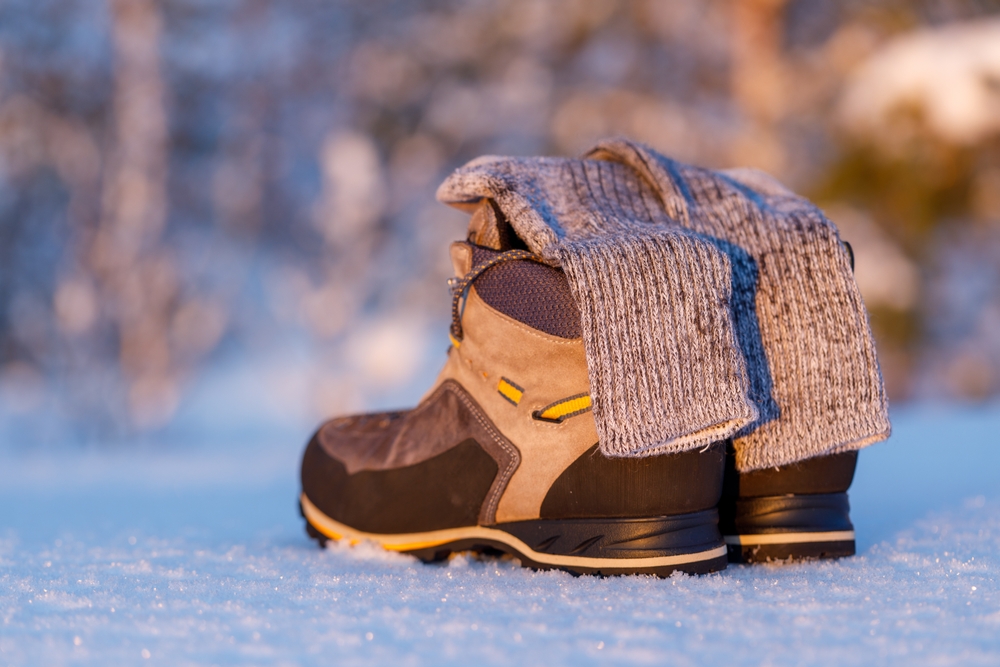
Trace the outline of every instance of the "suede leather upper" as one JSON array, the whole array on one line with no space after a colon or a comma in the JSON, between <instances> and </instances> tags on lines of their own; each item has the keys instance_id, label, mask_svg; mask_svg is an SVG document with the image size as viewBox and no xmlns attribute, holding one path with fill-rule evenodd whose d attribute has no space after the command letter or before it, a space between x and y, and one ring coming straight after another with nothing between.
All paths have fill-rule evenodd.
<instances>
[{"instance_id":1,"label":"suede leather upper","mask_svg":"<svg viewBox=\"0 0 1000 667\"><path fill-rule=\"evenodd\" d=\"M582 339L561 337L535 329L485 303L473 283L461 313L464 337L449 349L448 359L434 386L413 410L333 419L322 427L314 441L329 459L330 483L343 489L316 487L332 499L351 493L347 484L374 490L385 480L411 480L410 472L432 466L431 461L451 462L455 448L481 447L496 462L496 473L476 519L482 526L551 518L618 517L675 514L701 510L714 505L721 482L721 455L694 452L627 460L596 456L598 436L592 413L585 408L558 423L540 418L547 406L589 393L589 377ZM472 267L472 249L468 243L455 243L451 252L457 276L466 275ZM447 479L427 479L428 491L454 483ZM379 517L361 513L356 519L381 526ZM354 507L330 501L338 513ZM699 498L708 495L711 501L703 508ZM678 473L689 479L671 482ZM458 467L450 475L465 475ZM458 489L465 480L453 480Z\"/></svg>"},{"instance_id":2,"label":"suede leather upper","mask_svg":"<svg viewBox=\"0 0 1000 667\"><path fill-rule=\"evenodd\" d=\"M582 340L562 338L533 329L485 304L472 286L462 314L464 337L460 347L451 347L447 363L433 386L414 410L339 418L326 423L317 434L317 441L327 454L341 462L350 475L362 471L391 470L422 463L473 437L498 463L498 473L480 515L481 524L537 519L547 490L565 469L598 441L594 420L588 411L557 424L534 419L532 413L563 399L588 392L589 384ZM471 247L463 242L452 245L452 256L458 276L468 272L471 264ZM513 382L524 391L520 402L515 406L497 390L501 377Z\"/></svg>"}]
</instances>

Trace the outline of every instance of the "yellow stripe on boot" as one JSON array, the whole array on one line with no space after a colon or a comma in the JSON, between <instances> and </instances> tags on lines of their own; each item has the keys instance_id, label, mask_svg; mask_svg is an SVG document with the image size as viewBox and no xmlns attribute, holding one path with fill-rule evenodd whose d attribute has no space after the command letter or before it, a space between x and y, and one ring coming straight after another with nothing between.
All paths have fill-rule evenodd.
<instances>
[{"instance_id":1,"label":"yellow stripe on boot","mask_svg":"<svg viewBox=\"0 0 1000 667\"><path fill-rule=\"evenodd\" d=\"M497 389L501 396L517 407L523 395L523 389L506 378L501 377Z\"/></svg>"},{"instance_id":2,"label":"yellow stripe on boot","mask_svg":"<svg viewBox=\"0 0 1000 667\"><path fill-rule=\"evenodd\" d=\"M592 406L591 397L587 394L580 394L559 401L534 412L532 416L538 420L560 423L566 419L583 413L591 410Z\"/></svg>"}]
</instances>

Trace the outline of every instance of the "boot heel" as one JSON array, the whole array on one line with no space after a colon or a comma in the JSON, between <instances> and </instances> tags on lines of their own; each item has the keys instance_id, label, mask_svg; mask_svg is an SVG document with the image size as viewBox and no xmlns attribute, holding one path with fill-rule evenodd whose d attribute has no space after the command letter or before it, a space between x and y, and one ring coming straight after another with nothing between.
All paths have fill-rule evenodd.
<instances>
[{"instance_id":1,"label":"boot heel","mask_svg":"<svg viewBox=\"0 0 1000 667\"><path fill-rule=\"evenodd\" d=\"M835 558L855 555L855 534L849 516L849 504L847 492L838 493L771 496L743 499L729 505L720 523L731 562L746 563L803 558Z\"/></svg>"}]
</instances>

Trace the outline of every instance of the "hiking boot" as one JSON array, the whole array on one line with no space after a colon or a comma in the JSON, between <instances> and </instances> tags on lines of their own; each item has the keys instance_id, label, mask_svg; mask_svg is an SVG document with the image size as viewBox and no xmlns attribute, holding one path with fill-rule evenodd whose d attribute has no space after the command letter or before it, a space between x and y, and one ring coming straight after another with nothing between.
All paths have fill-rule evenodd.
<instances>
[{"instance_id":1,"label":"hiking boot","mask_svg":"<svg viewBox=\"0 0 1000 667\"><path fill-rule=\"evenodd\" d=\"M730 562L747 563L809 558L835 558L855 555L854 529L849 516L848 489L853 480L857 459L857 451L818 457L780 467L741 473L736 471L731 450L727 459L723 495L720 505L720 526L726 542Z\"/></svg>"},{"instance_id":2,"label":"hiking boot","mask_svg":"<svg viewBox=\"0 0 1000 667\"><path fill-rule=\"evenodd\" d=\"M300 505L309 533L322 544L328 539L368 540L427 561L441 560L456 551L505 552L531 568L564 570L577 574L635 574L706 573L726 567L726 548L717 524L725 461L725 443L683 453L633 458L609 458L601 453L593 415L579 313L564 273L530 254L488 200L474 211L468 241L451 245L457 277L453 286L453 319L448 359L434 386L413 410L337 418L322 425L307 447L302 461Z\"/></svg>"}]
</instances>

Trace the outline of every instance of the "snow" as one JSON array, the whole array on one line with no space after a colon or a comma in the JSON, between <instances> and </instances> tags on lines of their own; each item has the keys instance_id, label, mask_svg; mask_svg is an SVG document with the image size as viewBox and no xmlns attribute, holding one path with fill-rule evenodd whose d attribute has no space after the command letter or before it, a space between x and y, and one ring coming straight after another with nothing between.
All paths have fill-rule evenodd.
<instances>
[{"instance_id":1,"label":"snow","mask_svg":"<svg viewBox=\"0 0 1000 667\"><path fill-rule=\"evenodd\" d=\"M894 410L895 437L862 453L851 497L859 539L859 556L834 562L732 567L710 576L596 578L527 571L511 560L457 556L444 565L427 565L368 546L319 549L305 538L296 509L298 452L306 434L214 447L183 446L30 452L0 448L0 665L43 665L556 664L939 664L994 665L1000 663L1000 483L998 479L1000 406L966 407L911 406Z\"/></svg>"},{"instance_id":2,"label":"snow","mask_svg":"<svg viewBox=\"0 0 1000 667\"><path fill-rule=\"evenodd\" d=\"M891 41L868 59L852 76L846 87L838 112L848 126L883 140L895 133L900 124L900 113L914 107L921 111L930 129L941 138L959 144L974 145L1000 129L1000 125L994 81L1000 73L1000 20L994 17L907 32Z\"/></svg>"}]
</instances>

